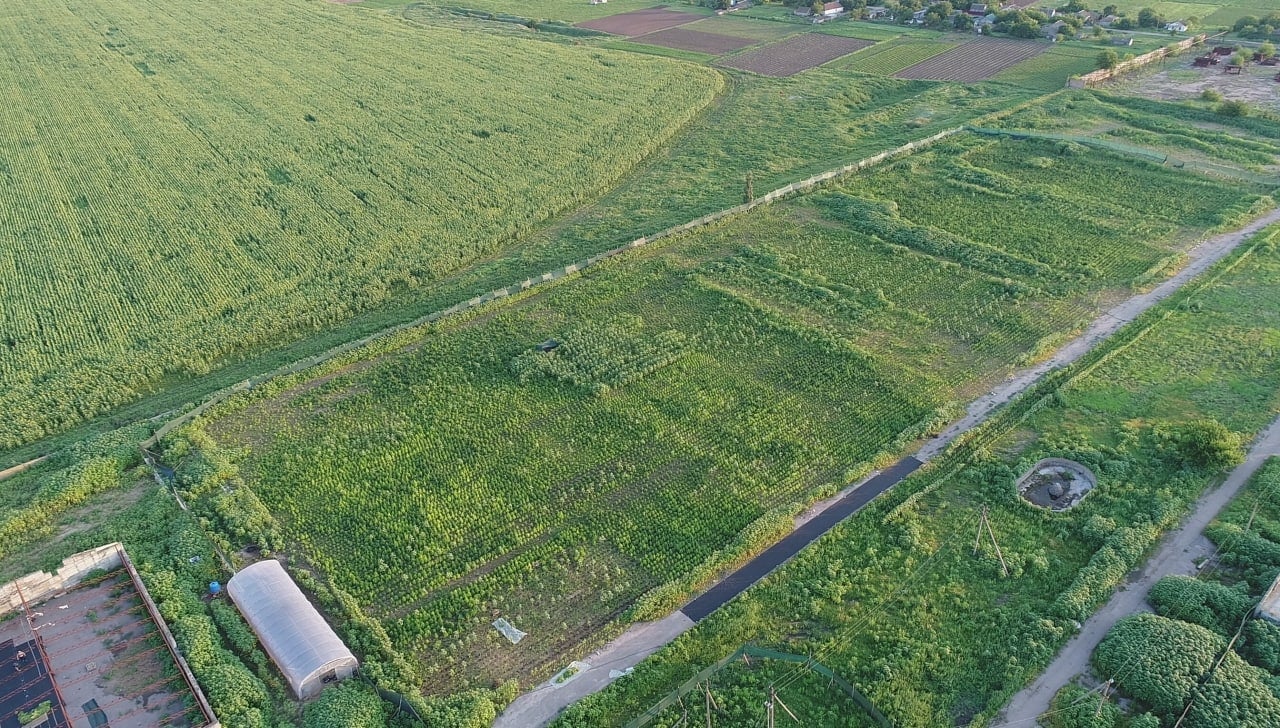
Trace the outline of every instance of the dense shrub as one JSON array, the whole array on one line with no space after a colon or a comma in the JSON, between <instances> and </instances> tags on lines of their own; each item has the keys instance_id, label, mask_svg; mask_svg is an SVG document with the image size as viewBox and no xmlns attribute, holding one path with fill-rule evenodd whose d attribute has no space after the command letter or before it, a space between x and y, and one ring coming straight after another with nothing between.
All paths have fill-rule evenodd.
<instances>
[{"instance_id":1,"label":"dense shrub","mask_svg":"<svg viewBox=\"0 0 1280 728\"><path fill-rule=\"evenodd\" d=\"M1166 426L1158 429L1156 434L1166 448L1185 465L1198 468L1217 469L1233 466L1243 461L1244 455L1241 438L1215 419L1200 419Z\"/></svg>"},{"instance_id":2,"label":"dense shrub","mask_svg":"<svg viewBox=\"0 0 1280 728\"><path fill-rule=\"evenodd\" d=\"M1225 647L1225 640L1202 627L1152 614L1140 614L1123 619L1112 628L1094 652L1093 661L1101 675L1115 678L1120 689L1126 694L1154 708L1157 713L1167 715L1179 713L1201 677L1207 673L1219 651Z\"/></svg>"},{"instance_id":3,"label":"dense shrub","mask_svg":"<svg viewBox=\"0 0 1280 728\"><path fill-rule=\"evenodd\" d=\"M1216 523L1209 526L1206 530L1206 535L1221 548L1220 559L1223 564L1238 568L1255 593L1260 593L1269 587L1280 569L1280 545L1254 532L1245 532L1239 525Z\"/></svg>"},{"instance_id":4,"label":"dense shrub","mask_svg":"<svg viewBox=\"0 0 1280 728\"><path fill-rule=\"evenodd\" d=\"M1280 627L1267 621L1257 619L1248 621L1244 628L1241 642L1237 643L1237 651L1252 664L1273 673L1280 673Z\"/></svg>"},{"instance_id":5,"label":"dense shrub","mask_svg":"<svg viewBox=\"0 0 1280 728\"><path fill-rule=\"evenodd\" d=\"M1253 607L1252 600L1242 591L1214 582L1205 582L1189 577L1177 575L1164 577L1150 589L1147 599L1158 614L1204 627L1224 636L1231 636L1239 626L1243 618Z\"/></svg>"},{"instance_id":6,"label":"dense shrub","mask_svg":"<svg viewBox=\"0 0 1280 728\"><path fill-rule=\"evenodd\" d=\"M1187 728L1273 728L1280 725L1280 701L1264 681L1265 672L1244 662L1233 652L1229 652L1205 685L1198 688L1183 725Z\"/></svg>"},{"instance_id":7,"label":"dense shrub","mask_svg":"<svg viewBox=\"0 0 1280 728\"><path fill-rule=\"evenodd\" d=\"M1072 684L1063 688L1055 697L1048 715L1048 725L1052 728L1114 728L1121 716L1121 711L1115 704L1110 702L1099 693L1091 696L1089 691L1080 686Z\"/></svg>"},{"instance_id":8,"label":"dense shrub","mask_svg":"<svg viewBox=\"0 0 1280 728\"><path fill-rule=\"evenodd\" d=\"M381 728L387 725L385 705L372 689L354 681L351 681L325 689L317 700L307 706L304 716L304 728Z\"/></svg>"},{"instance_id":9,"label":"dense shrub","mask_svg":"<svg viewBox=\"0 0 1280 728\"><path fill-rule=\"evenodd\" d=\"M1139 523L1132 526L1116 529L1107 539L1103 546L1095 553L1086 566L1079 571L1069 587L1061 594L1052 606L1053 613L1063 618L1082 621L1093 611L1094 607L1107 597L1113 589L1146 551L1158 535L1157 529L1151 523Z\"/></svg>"}]
</instances>

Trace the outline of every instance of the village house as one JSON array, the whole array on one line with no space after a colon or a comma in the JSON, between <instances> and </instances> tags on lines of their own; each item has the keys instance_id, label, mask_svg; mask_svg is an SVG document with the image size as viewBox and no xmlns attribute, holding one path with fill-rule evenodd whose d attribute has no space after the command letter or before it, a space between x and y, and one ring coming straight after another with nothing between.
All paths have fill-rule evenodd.
<instances>
[{"instance_id":1,"label":"village house","mask_svg":"<svg viewBox=\"0 0 1280 728\"><path fill-rule=\"evenodd\" d=\"M1081 10L1076 13L1076 16L1082 20L1085 25L1093 25L1097 23L1100 17L1098 13L1088 10Z\"/></svg>"},{"instance_id":2,"label":"village house","mask_svg":"<svg viewBox=\"0 0 1280 728\"><path fill-rule=\"evenodd\" d=\"M839 16L845 12L843 5L839 2L827 2L823 4L822 17L826 19L830 19Z\"/></svg>"},{"instance_id":3,"label":"village house","mask_svg":"<svg viewBox=\"0 0 1280 728\"><path fill-rule=\"evenodd\" d=\"M1064 21L1059 20L1047 25L1043 26L1041 30L1044 36L1050 39L1056 39L1066 26Z\"/></svg>"},{"instance_id":4,"label":"village house","mask_svg":"<svg viewBox=\"0 0 1280 728\"><path fill-rule=\"evenodd\" d=\"M1188 30L1188 26L1181 21L1174 21L1166 24L1164 27L1166 31L1179 33L1183 33Z\"/></svg>"},{"instance_id":5,"label":"village house","mask_svg":"<svg viewBox=\"0 0 1280 728\"><path fill-rule=\"evenodd\" d=\"M1117 21L1119 20L1119 16L1112 14L1108 14L1096 19L1095 24L1104 28L1108 28Z\"/></svg>"},{"instance_id":6,"label":"village house","mask_svg":"<svg viewBox=\"0 0 1280 728\"><path fill-rule=\"evenodd\" d=\"M888 17L888 9L884 6L867 6L865 9L865 16L868 20L872 20Z\"/></svg>"},{"instance_id":7,"label":"village house","mask_svg":"<svg viewBox=\"0 0 1280 728\"><path fill-rule=\"evenodd\" d=\"M971 16L978 17L982 17L988 14L988 6L984 3L971 3L965 13Z\"/></svg>"}]
</instances>

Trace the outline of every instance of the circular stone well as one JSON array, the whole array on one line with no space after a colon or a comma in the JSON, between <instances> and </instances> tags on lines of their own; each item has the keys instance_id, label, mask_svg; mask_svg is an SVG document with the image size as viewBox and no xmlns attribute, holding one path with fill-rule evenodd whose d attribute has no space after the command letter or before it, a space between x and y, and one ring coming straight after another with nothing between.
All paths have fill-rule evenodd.
<instances>
[{"instance_id":1,"label":"circular stone well","mask_svg":"<svg viewBox=\"0 0 1280 728\"><path fill-rule=\"evenodd\" d=\"M1031 504L1057 512L1068 510L1078 504L1096 485L1096 478L1089 468L1075 461L1059 458L1046 458L1038 462L1017 481L1018 493Z\"/></svg>"}]
</instances>

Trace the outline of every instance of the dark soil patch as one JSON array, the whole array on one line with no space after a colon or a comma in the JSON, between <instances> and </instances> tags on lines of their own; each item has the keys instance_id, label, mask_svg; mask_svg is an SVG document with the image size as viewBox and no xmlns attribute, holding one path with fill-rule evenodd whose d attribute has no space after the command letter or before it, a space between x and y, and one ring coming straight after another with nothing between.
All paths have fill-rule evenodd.
<instances>
[{"instance_id":1,"label":"dark soil patch","mask_svg":"<svg viewBox=\"0 0 1280 728\"><path fill-rule=\"evenodd\" d=\"M635 42L684 50L700 52L715 55L719 55L755 44L754 40L732 36L680 28L671 28L635 38Z\"/></svg>"},{"instance_id":2,"label":"dark soil patch","mask_svg":"<svg viewBox=\"0 0 1280 728\"><path fill-rule=\"evenodd\" d=\"M983 38L962 45L928 59L894 74L899 78L971 82L985 80L1010 67L1044 52L1050 48L1050 44L1041 42Z\"/></svg>"},{"instance_id":3,"label":"dark soil patch","mask_svg":"<svg viewBox=\"0 0 1280 728\"><path fill-rule=\"evenodd\" d=\"M858 50L874 45L874 41L815 33L805 33L723 61L721 65L773 77L786 77L823 64Z\"/></svg>"},{"instance_id":4,"label":"dark soil patch","mask_svg":"<svg viewBox=\"0 0 1280 728\"><path fill-rule=\"evenodd\" d=\"M702 19L702 15L674 11L661 7L655 7L582 22L577 24L580 27L631 37L639 36L685 24Z\"/></svg>"}]
</instances>

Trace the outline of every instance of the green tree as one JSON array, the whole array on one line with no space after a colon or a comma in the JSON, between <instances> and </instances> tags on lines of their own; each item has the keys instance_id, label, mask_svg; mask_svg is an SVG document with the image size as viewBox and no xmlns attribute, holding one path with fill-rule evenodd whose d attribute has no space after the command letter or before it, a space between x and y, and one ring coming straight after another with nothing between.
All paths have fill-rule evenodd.
<instances>
[{"instance_id":1,"label":"green tree","mask_svg":"<svg viewBox=\"0 0 1280 728\"><path fill-rule=\"evenodd\" d=\"M1270 58L1276 56L1276 49L1274 44L1269 41L1265 41L1258 47L1258 54L1263 58Z\"/></svg>"},{"instance_id":2,"label":"green tree","mask_svg":"<svg viewBox=\"0 0 1280 728\"><path fill-rule=\"evenodd\" d=\"M926 26L933 28L941 28L945 27L949 24L951 15L954 9L950 2L944 1L931 6L926 13L925 18Z\"/></svg>"},{"instance_id":3,"label":"green tree","mask_svg":"<svg viewBox=\"0 0 1280 728\"><path fill-rule=\"evenodd\" d=\"M1242 33L1247 29L1255 27L1259 25L1261 21L1257 16L1250 15L1246 15L1241 17L1234 23L1233 28L1234 32L1238 33Z\"/></svg>"},{"instance_id":4,"label":"green tree","mask_svg":"<svg viewBox=\"0 0 1280 728\"><path fill-rule=\"evenodd\" d=\"M1158 27L1162 25L1162 19L1153 8L1143 8L1138 12L1137 21L1139 27Z\"/></svg>"},{"instance_id":5,"label":"green tree","mask_svg":"<svg viewBox=\"0 0 1280 728\"><path fill-rule=\"evenodd\" d=\"M1096 60L1098 68L1103 69L1113 69L1120 63L1120 55L1114 50L1108 49L1099 53Z\"/></svg>"},{"instance_id":6,"label":"green tree","mask_svg":"<svg viewBox=\"0 0 1280 728\"><path fill-rule=\"evenodd\" d=\"M1244 453L1240 437L1215 419L1199 419L1163 428L1158 431L1157 435L1165 446L1172 449L1174 455L1182 464L1193 467L1211 469L1219 469L1236 465L1243 461ZM1219 113L1229 116L1240 116L1244 114L1226 112L1222 108L1239 102L1227 101L1220 105Z\"/></svg>"}]
</instances>

